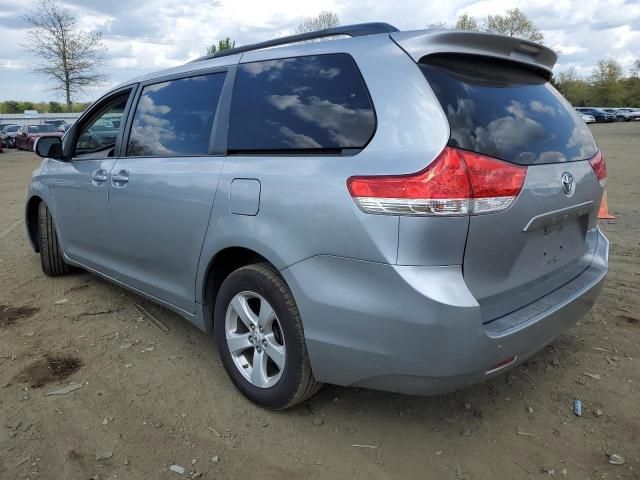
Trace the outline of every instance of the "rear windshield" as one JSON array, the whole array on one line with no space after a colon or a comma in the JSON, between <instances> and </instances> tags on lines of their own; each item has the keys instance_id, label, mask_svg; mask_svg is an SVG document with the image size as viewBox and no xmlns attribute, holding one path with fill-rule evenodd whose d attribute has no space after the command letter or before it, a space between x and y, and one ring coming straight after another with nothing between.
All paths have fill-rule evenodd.
<instances>
[{"instance_id":1,"label":"rear windshield","mask_svg":"<svg viewBox=\"0 0 640 480\"><path fill-rule=\"evenodd\" d=\"M589 129L568 103L545 78L514 63L493 61L465 56L431 56L421 61L420 66L447 115L451 130L450 145L487 155L522 165L543 164L590 159L598 150Z\"/></svg>"}]
</instances>

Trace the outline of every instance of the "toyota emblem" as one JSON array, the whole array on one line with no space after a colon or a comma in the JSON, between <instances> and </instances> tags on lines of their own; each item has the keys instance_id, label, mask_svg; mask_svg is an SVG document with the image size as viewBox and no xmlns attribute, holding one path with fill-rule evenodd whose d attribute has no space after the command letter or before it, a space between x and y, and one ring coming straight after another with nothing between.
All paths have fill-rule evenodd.
<instances>
[{"instance_id":1,"label":"toyota emblem","mask_svg":"<svg viewBox=\"0 0 640 480\"><path fill-rule=\"evenodd\" d=\"M574 187L574 178L571 173L566 172L562 174L561 179L562 186L563 190L566 195L570 195L573 193Z\"/></svg>"}]
</instances>

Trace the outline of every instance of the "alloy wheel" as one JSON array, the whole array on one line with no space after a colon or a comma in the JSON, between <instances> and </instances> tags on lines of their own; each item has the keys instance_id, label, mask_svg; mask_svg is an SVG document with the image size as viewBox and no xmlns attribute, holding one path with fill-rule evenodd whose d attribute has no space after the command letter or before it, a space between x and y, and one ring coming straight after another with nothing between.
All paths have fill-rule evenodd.
<instances>
[{"instance_id":1,"label":"alloy wheel","mask_svg":"<svg viewBox=\"0 0 640 480\"><path fill-rule=\"evenodd\" d=\"M277 315L267 300L257 293L249 291L243 291L233 297L227 308L225 320L225 328L226 342L235 366L245 379L254 386L260 388L268 388L274 386L281 377L285 367L286 355L286 350L284 338Z\"/></svg>"}]
</instances>

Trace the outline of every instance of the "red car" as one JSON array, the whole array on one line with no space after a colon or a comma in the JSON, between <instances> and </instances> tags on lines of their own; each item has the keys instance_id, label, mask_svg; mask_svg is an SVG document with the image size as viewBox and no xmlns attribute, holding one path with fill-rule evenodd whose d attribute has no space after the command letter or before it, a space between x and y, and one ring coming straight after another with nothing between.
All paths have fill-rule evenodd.
<instances>
[{"instance_id":1,"label":"red car","mask_svg":"<svg viewBox=\"0 0 640 480\"><path fill-rule=\"evenodd\" d=\"M34 144L37 138L47 136L62 137L63 134L56 129L54 125L48 124L41 124L39 125L26 125L19 128L15 138L15 144L17 149L33 151Z\"/></svg>"}]
</instances>

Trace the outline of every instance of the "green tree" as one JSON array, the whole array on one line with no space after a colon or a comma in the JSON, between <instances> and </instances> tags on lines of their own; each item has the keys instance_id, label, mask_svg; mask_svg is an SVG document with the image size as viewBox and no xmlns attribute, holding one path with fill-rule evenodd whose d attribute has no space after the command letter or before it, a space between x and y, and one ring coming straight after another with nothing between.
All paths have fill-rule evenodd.
<instances>
[{"instance_id":1,"label":"green tree","mask_svg":"<svg viewBox=\"0 0 640 480\"><path fill-rule=\"evenodd\" d=\"M543 34L525 14L519 8L515 8L506 11L505 15L488 15L484 29L488 32L521 38L536 42L542 42L544 38Z\"/></svg>"},{"instance_id":2,"label":"green tree","mask_svg":"<svg viewBox=\"0 0 640 480\"><path fill-rule=\"evenodd\" d=\"M619 62L612 58L608 58L598 62L591 75L590 79L593 89L594 100L597 105L608 106L622 106L624 94L622 85L623 73L622 67Z\"/></svg>"},{"instance_id":3,"label":"green tree","mask_svg":"<svg viewBox=\"0 0 640 480\"><path fill-rule=\"evenodd\" d=\"M19 105L17 101L9 100L3 102L3 113L13 114L22 113L22 112Z\"/></svg>"},{"instance_id":4,"label":"green tree","mask_svg":"<svg viewBox=\"0 0 640 480\"><path fill-rule=\"evenodd\" d=\"M574 66L568 69L559 73L552 78L552 83L565 98L574 106L591 106L590 86L585 79L578 75Z\"/></svg>"},{"instance_id":5,"label":"green tree","mask_svg":"<svg viewBox=\"0 0 640 480\"><path fill-rule=\"evenodd\" d=\"M213 55L217 53L222 51L231 49L235 47L236 42L231 40L230 37L226 37L225 39L219 40L217 44L213 44L207 48L207 55Z\"/></svg>"},{"instance_id":6,"label":"green tree","mask_svg":"<svg viewBox=\"0 0 640 480\"><path fill-rule=\"evenodd\" d=\"M625 106L640 107L640 59L636 59L631 67L629 75L623 82L623 102Z\"/></svg>"},{"instance_id":7,"label":"green tree","mask_svg":"<svg viewBox=\"0 0 640 480\"><path fill-rule=\"evenodd\" d=\"M58 102L54 101L50 101L47 109L49 113L59 113L63 112L63 110L62 105Z\"/></svg>"},{"instance_id":8,"label":"green tree","mask_svg":"<svg viewBox=\"0 0 640 480\"><path fill-rule=\"evenodd\" d=\"M34 110L35 108L34 103L29 101L25 101L23 102L19 102L19 106L20 110L21 113L25 111L26 110Z\"/></svg>"},{"instance_id":9,"label":"green tree","mask_svg":"<svg viewBox=\"0 0 640 480\"><path fill-rule=\"evenodd\" d=\"M455 27L456 30L475 31L480 31L480 26L478 20L474 17L465 12L463 12L458 18Z\"/></svg>"}]
</instances>

